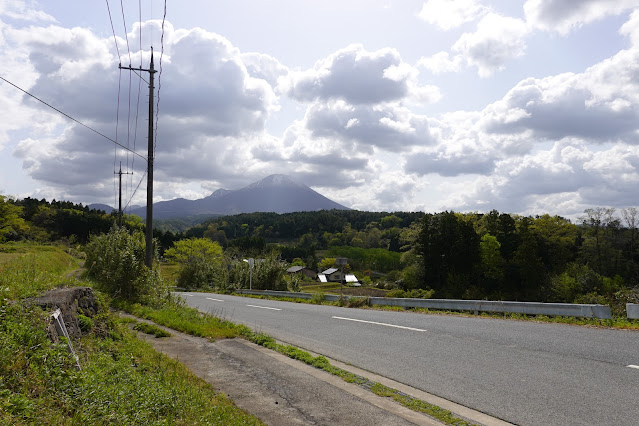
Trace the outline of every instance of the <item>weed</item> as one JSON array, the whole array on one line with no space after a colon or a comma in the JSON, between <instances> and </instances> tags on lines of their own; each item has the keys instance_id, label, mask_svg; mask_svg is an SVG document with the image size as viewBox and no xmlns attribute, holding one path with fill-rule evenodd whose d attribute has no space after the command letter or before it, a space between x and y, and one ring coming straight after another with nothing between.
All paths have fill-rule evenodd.
<instances>
[{"instance_id":1,"label":"weed","mask_svg":"<svg viewBox=\"0 0 639 426\"><path fill-rule=\"evenodd\" d=\"M171 335L170 333L158 327L151 324L145 323L138 323L132 328L138 331L148 334L153 335L157 338L166 337L170 337Z\"/></svg>"}]
</instances>

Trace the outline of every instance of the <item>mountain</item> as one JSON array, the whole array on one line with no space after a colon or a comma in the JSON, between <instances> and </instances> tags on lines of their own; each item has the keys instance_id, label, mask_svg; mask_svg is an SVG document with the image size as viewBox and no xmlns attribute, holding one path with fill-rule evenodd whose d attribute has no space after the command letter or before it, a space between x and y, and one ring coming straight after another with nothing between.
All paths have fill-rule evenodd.
<instances>
[{"instance_id":1,"label":"mountain","mask_svg":"<svg viewBox=\"0 0 639 426\"><path fill-rule=\"evenodd\" d=\"M91 209L102 210L106 212L107 213L111 213L112 210L114 210L114 208L108 205L99 203L93 203L95 204L90 204L87 206Z\"/></svg>"},{"instance_id":2,"label":"mountain","mask_svg":"<svg viewBox=\"0 0 639 426\"><path fill-rule=\"evenodd\" d=\"M219 189L207 197L196 200L188 200L181 198L155 203L153 213L154 218L163 219L209 214L214 215L229 215L242 213L263 212L288 213L293 212L327 210L333 209L348 210L348 208L333 201L318 193L307 186L296 182L286 175L275 174L237 190ZM130 212L144 218L147 210L143 207L138 209L134 209Z\"/></svg>"},{"instance_id":3,"label":"mountain","mask_svg":"<svg viewBox=\"0 0 639 426\"><path fill-rule=\"evenodd\" d=\"M107 213L111 213L114 209L117 211L117 207L115 208L109 205L98 203L93 203L95 204L90 204L87 206L91 209L103 210ZM130 207L130 209L139 209L143 207L139 206L140 205L135 205Z\"/></svg>"}]
</instances>

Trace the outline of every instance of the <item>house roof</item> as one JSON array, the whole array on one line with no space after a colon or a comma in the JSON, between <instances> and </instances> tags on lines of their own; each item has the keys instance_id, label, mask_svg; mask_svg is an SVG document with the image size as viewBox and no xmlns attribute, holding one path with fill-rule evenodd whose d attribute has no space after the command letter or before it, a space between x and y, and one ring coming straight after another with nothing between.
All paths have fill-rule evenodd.
<instances>
[{"instance_id":1,"label":"house roof","mask_svg":"<svg viewBox=\"0 0 639 426\"><path fill-rule=\"evenodd\" d=\"M358 280L355 275L345 275L345 281L348 282L358 282Z\"/></svg>"},{"instance_id":2,"label":"house roof","mask_svg":"<svg viewBox=\"0 0 639 426\"><path fill-rule=\"evenodd\" d=\"M322 274L329 275L339 270L336 268L329 268L322 272Z\"/></svg>"},{"instance_id":3,"label":"house roof","mask_svg":"<svg viewBox=\"0 0 639 426\"><path fill-rule=\"evenodd\" d=\"M327 281L327 279L325 275L321 274L319 274L318 277L320 281L321 282L326 283Z\"/></svg>"},{"instance_id":4,"label":"house roof","mask_svg":"<svg viewBox=\"0 0 639 426\"><path fill-rule=\"evenodd\" d=\"M306 267L302 266L293 266L287 269L288 274L289 273L293 273L298 272L304 269Z\"/></svg>"}]
</instances>

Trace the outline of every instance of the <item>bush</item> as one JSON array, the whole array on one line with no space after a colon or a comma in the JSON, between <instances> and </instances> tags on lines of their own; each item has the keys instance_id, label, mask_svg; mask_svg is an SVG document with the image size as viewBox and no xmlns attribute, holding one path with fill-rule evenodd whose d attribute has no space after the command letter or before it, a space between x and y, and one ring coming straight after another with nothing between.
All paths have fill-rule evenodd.
<instances>
[{"instance_id":1,"label":"bush","mask_svg":"<svg viewBox=\"0 0 639 426\"><path fill-rule=\"evenodd\" d=\"M108 234L93 237L85 249L87 257L86 261L87 275L95 280L100 288L111 296L135 302L156 303L168 297L168 287L160 278L157 267L153 272L145 266L145 241L144 234L138 230L131 235L126 229L114 226Z\"/></svg>"},{"instance_id":2,"label":"bush","mask_svg":"<svg viewBox=\"0 0 639 426\"><path fill-rule=\"evenodd\" d=\"M409 291L405 291L398 289L392 290L386 293L385 297L390 298L415 298L430 299L434 295L435 291L431 289L432 290L414 289Z\"/></svg>"}]
</instances>

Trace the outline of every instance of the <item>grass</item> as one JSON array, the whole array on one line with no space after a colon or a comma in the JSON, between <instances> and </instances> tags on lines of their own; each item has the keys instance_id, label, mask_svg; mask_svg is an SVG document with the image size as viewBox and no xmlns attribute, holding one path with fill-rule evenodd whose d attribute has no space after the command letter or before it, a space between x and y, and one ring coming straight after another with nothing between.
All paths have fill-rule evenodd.
<instances>
[{"instance_id":1,"label":"grass","mask_svg":"<svg viewBox=\"0 0 639 426\"><path fill-rule=\"evenodd\" d=\"M238 337L240 333L238 326L228 321L223 320L210 315L204 314L195 309L175 304L168 304L160 308L153 308L148 306L137 304L133 304L121 300L112 302L114 307L136 316L150 320L156 323L188 334L213 340Z\"/></svg>"},{"instance_id":2,"label":"grass","mask_svg":"<svg viewBox=\"0 0 639 426\"><path fill-rule=\"evenodd\" d=\"M68 274L79 267L80 261L67 253L63 247L51 245L46 246L31 244L12 244L0 244L0 258L5 262L0 265L0 300L5 299L15 300L35 296L51 288L77 285L74 278L64 278Z\"/></svg>"},{"instance_id":3,"label":"grass","mask_svg":"<svg viewBox=\"0 0 639 426\"><path fill-rule=\"evenodd\" d=\"M135 333L128 328L128 321L119 320L108 311L105 298L99 295L103 309L91 318L82 316L79 320L84 337L74 340L73 345L79 357L80 371L64 343L53 344L45 332L50 317L38 307L18 302L25 298L54 287L77 284L86 285L90 283L65 278L69 271L77 267L77 261L60 247L25 245L8 247L0 245L0 256L5 260L0 275L0 424L23 425L35 424L54 425L86 424L91 425L114 424L189 424L252 425L261 424L259 420L234 406L232 402L177 362L154 351L150 345L137 339ZM7 259L6 253L19 254L11 259ZM14 298L18 303L8 301Z\"/></svg>"},{"instance_id":4,"label":"grass","mask_svg":"<svg viewBox=\"0 0 639 426\"><path fill-rule=\"evenodd\" d=\"M170 333L158 327L151 324L145 323L137 323L132 329L148 334L155 336L156 338L169 337L172 335Z\"/></svg>"}]
</instances>

